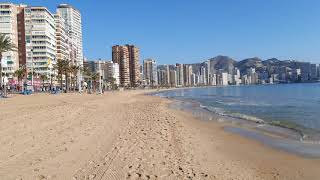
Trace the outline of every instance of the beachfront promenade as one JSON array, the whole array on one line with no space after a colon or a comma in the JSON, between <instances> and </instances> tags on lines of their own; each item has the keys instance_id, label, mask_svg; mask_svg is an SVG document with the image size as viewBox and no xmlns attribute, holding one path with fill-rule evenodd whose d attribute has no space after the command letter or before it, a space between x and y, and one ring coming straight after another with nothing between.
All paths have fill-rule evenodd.
<instances>
[{"instance_id":1,"label":"beachfront promenade","mask_svg":"<svg viewBox=\"0 0 320 180\"><path fill-rule=\"evenodd\" d=\"M170 100L141 95L146 91L138 90L136 91L110 92L101 95L72 93L51 95L47 94L35 94L28 96L14 95L0 101L0 179L121 179L256 179L316 179L320 178L319 160L307 159L266 147L257 142L223 131L224 124L194 119L191 114L166 108Z\"/></svg>"}]
</instances>

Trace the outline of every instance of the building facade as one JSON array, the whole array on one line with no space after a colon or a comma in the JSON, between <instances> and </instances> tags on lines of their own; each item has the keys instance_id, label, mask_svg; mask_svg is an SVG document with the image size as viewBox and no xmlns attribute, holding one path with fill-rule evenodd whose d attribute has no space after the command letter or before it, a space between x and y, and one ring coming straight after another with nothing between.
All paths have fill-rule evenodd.
<instances>
[{"instance_id":1,"label":"building facade","mask_svg":"<svg viewBox=\"0 0 320 180\"><path fill-rule=\"evenodd\" d=\"M176 80L177 86L184 86L184 73L183 66L185 65L177 63L176 66Z\"/></svg>"},{"instance_id":2,"label":"building facade","mask_svg":"<svg viewBox=\"0 0 320 180\"><path fill-rule=\"evenodd\" d=\"M58 61L63 60L67 60L70 58L69 49L68 38L66 30L65 25L64 19L58 14L55 14L54 16L55 20L56 36L56 50L57 48L56 59Z\"/></svg>"},{"instance_id":3,"label":"building facade","mask_svg":"<svg viewBox=\"0 0 320 180\"><path fill-rule=\"evenodd\" d=\"M124 45L127 47L129 54L129 67L130 81L131 87L135 87L139 85L140 79L140 68L139 59L140 57L139 52L139 48L133 45Z\"/></svg>"},{"instance_id":4,"label":"building facade","mask_svg":"<svg viewBox=\"0 0 320 180\"><path fill-rule=\"evenodd\" d=\"M157 69L157 65L155 60L151 59L147 59L143 61L143 73L144 81L146 85L151 85L153 86L158 84Z\"/></svg>"},{"instance_id":5,"label":"building facade","mask_svg":"<svg viewBox=\"0 0 320 180\"><path fill-rule=\"evenodd\" d=\"M129 87L127 86L135 87L139 85L140 79L140 74L139 53L139 49L133 45L126 45L122 46L118 45L116 45L112 47L112 61L115 63L119 64L120 80L120 85L122 86Z\"/></svg>"},{"instance_id":6,"label":"building facade","mask_svg":"<svg viewBox=\"0 0 320 180\"><path fill-rule=\"evenodd\" d=\"M10 3L0 3L0 33L5 35L10 38L12 43L18 48L18 27L17 18L19 11L18 6L15 5ZM18 51L9 51L4 53L3 52L1 61L2 65L2 72L6 74L9 78L13 78L13 75L15 71L19 68L19 56Z\"/></svg>"},{"instance_id":7,"label":"building facade","mask_svg":"<svg viewBox=\"0 0 320 180\"><path fill-rule=\"evenodd\" d=\"M127 46L122 46L116 45L112 47L112 59L113 63L117 63L119 66L120 85L123 86L130 86L130 74L129 67L130 69L129 55L129 51Z\"/></svg>"},{"instance_id":8,"label":"building facade","mask_svg":"<svg viewBox=\"0 0 320 180\"><path fill-rule=\"evenodd\" d=\"M49 64L55 64L56 60L56 39L55 22L54 17L49 11L46 7L26 7L24 11L25 23L25 28L26 50L26 64L28 73L33 73L47 75L51 73L52 69L49 68Z\"/></svg>"},{"instance_id":9,"label":"building facade","mask_svg":"<svg viewBox=\"0 0 320 180\"><path fill-rule=\"evenodd\" d=\"M69 41L68 41L70 49L70 62L74 64L81 67L83 66L83 58L84 60L83 53L82 30L82 20L80 12L72 6L67 4L60 4L57 9L57 14L63 19L64 19L66 33L69 38Z\"/></svg>"}]
</instances>

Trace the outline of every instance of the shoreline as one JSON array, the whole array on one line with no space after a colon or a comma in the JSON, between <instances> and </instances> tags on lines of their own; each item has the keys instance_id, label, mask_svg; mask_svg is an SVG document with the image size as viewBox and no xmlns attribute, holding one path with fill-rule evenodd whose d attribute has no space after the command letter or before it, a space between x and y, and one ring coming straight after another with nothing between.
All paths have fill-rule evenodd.
<instances>
[{"instance_id":1,"label":"shoreline","mask_svg":"<svg viewBox=\"0 0 320 180\"><path fill-rule=\"evenodd\" d=\"M320 144L307 141L303 141L299 140L300 132L286 127L278 126L273 125L273 124L257 122L249 120L243 120L245 119L223 116L211 111L204 107L202 107L200 103L174 99L175 98L165 98L171 101L170 108L179 110L183 111L187 113L191 113L195 118L201 121L211 121L214 123L219 123L223 126L225 131L232 133L237 134L249 139L257 141L266 145L271 148L284 151L301 156L305 158L313 158L320 159Z\"/></svg>"},{"instance_id":2,"label":"shoreline","mask_svg":"<svg viewBox=\"0 0 320 180\"><path fill-rule=\"evenodd\" d=\"M253 132L254 130L256 134L266 136L263 138L258 138L264 143L272 147L307 157L320 158L320 153L317 151L320 149L319 132L313 129L308 129L300 125L287 122L273 121L267 121L258 118L235 113L231 115L217 112L203 105L199 102L195 100L190 99L182 99L164 95L163 95L161 91L159 92L148 93L147 95L155 96L168 99L173 101L171 108L178 109L188 112L192 112L196 118L200 118L202 120L211 120L228 122L224 125L229 126L235 126L232 128L241 128L238 130L231 130L235 133L241 134L249 138L257 140L258 139L252 135L250 136L247 134L254 134ZM270 143L278 140L275 138L280 138L283 143L288 143L288 146L282 147L281 143ZM299 151L294 148L300 147ZM306 152L302 152L305 147Z\"/></svg>"},{"instance_id":3,"label":"shoreline","mask_svg":"<svg viewBox=\"0 0 320 180\"><path fill-rule=\"evenodd\" d=\"M0 177L10 180L15 179L135 179L255 179L317 179L320 175L318 168L320 163L319 159L308 159L285 152L273 149L259 142L224 130L223 124L210 121L202 121L192 116L192 113L169 108L170 100L158 97L143 95L152 91L125 91L123 92L112 92L101 95L89 94L65 94L51 95L37 94L30 96L19 96L7 99L0 104L0 145Z\"/></svg>"}]
</instances>

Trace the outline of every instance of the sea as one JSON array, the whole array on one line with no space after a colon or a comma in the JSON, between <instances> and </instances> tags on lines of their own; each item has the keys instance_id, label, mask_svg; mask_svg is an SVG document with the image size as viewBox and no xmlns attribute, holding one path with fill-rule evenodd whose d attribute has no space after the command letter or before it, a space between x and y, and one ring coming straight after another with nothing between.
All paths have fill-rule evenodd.
<instances>
[{"instance_id":1,"label":"sea","mask_svg":"<svg viewBox=\"0 0 320 180\"><path fill-rule=\"evenodd\" d=\"M311 157L320 157L320 83L299 83L295 84L285 84L233 86L193 88L184 88L158 92L152 95L163 97L176 99L175 107L199 113L202 112L206 114L206 118L210 120L210 115L223 117L223 119L229 119L233 124L238 122L239 126L226 126L226 130L256 139L276 148L279 148L299 154ZM277 134L284 138L274 138L265 134ZM255 131L250 131L247 127L251 127Z\"/></svg>"}]
</instances>

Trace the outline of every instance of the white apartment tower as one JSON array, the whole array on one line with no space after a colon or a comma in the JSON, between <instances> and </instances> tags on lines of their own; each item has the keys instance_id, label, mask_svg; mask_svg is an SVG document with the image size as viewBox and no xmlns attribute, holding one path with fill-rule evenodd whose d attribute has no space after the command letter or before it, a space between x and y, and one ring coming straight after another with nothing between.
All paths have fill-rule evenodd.
<instances>
[{"instance_id":1,"label":"white apartment tower","mask_svg":"<svg viewBox=\"0 0 320 180\"><path fill-rule=\"evenodd\" d=\"M177 63L176 66L176 76L177 86L184 86L184 77L183 64L181 64Z\"/></svg>"},{"instance_id":2,"label":"white apartment tower","mask_svg":"<svg viewBox=\"0 0 320 180\"><path fill-rule=\"evenodd\" d=\"M68 59L70 58L70 54L69 50L70 50L68 42L69 42L69 39L66 32L65 24L64 20L59 14L55 14L54 16L55 20L56 36L56 49L57 47L56 59L57 61L62 60Z\"/></svg>"},{"instance_id":3,"label":"white apartment tower","mask_svg":"<svg viewBox=\"0 0 320 180\"><path fill-rule=\"evenodd\" d=\"M81 15L79 11L73 7L69 5L65 4L60 4L57 9L57 14L59 14L64 20L66 30L67 34L70 39L70 43L69 41L71 51L70 58L71 62L77 65L82 67L83 65L83 53L82 32L82 24Z\"/></svg>"},{"instance_id":4,"label":"white apartment tower","mask_svg":"<svg viewBox=\"0 0 320 180\"><path fill-rule=\"evenodd\" d=\"M26 60L27 72L34 72L40 74L49 75L51 72L53 70L49 68L49 64L55 64L56 58L56 39L55 22L54 17L49 11L46 7L39 7L33 6L31 7L26 7L24 11L25 23L25 28L26 50Z\"/></svg>"},{"instance_id":5,"label":"white apartment tower","mask_svg":"<svg viewBox=\"0 0 320 180\"><path fill-rule=\"evenodd\" d=\"M113 82L117 85L120 85L120 81L119 68L119 64L111 62L107 62L107 77L110 78L114 78L115 82Z\"/></svg>"},{"instance_id":6,"label":"white apartment tower","mask_svg":"<svg viewBox=\"0 0 320 180\"><path fill-rule=\"evenodd\" d=\"M17 47L18 47L18 37L17 18L18 8L16 5L9 3L0 3L0 33L5 35L10 38L13 44ZM8 78L12 78L14 71L18 69L19 67L19 60L18 51L10 51L2 54L2 60L1 60L3 72L4 73L10 77Z\"/></svg>"},{"instance_id":7,"label":"white apartment tower","mask_svg":"<svg viewBox=\"0 0 320 180\"><path fill-rule=\"evenodd\" d=\"M157 72L157 68L156 61L152 59L147 59L143 61L143 70L144 80L145 80L147 85L157 85L158 83Z\"/></svg>"}]
</instances>

